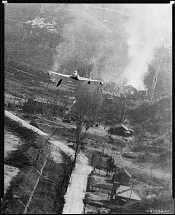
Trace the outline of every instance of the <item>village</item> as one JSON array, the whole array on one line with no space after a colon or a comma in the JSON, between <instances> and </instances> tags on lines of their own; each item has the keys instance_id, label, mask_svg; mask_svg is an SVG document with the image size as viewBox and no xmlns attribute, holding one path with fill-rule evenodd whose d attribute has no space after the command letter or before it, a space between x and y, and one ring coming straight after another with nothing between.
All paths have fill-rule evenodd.
<instances>
[{"instance_id":1,"label":"village","mask_svg":"<svg viewBox=\"0 0 175 215\"><path fill-rule=\"evenodd\" d=\"M150 181L141 180L138 176L140 171L145 172L144 167L139 165L135 166L134 161L138 158L138 153L133 153L128 146L128 143L134 139L134 130L131 129L127 120L123 116L126 102L126 98L124 96L120 97L113 97L107 93L106 99L110 100L109 105L111 105L113 101L121 105L120 116L122 123L117 125L112 129L107 126L106 128L100 124L96 124L88 130L87 137L85 140L86 144L82 147L82 151L88 158L88 163L93 168L87 179L87 185L85 195L83 200L84 206L84 213L113 213L120 212L127 209L126 208L146 200L146 201L150 201L155 198L158 193L167 189L166 179L165 181L160 180L158 184L154 178L157 172L151 175L146 177ZM67 141L67 146L73 149L76 147L75 142L70 140L76 127L74 124L74 119L72 114L66 115L67 119L62 121L60 117L48 116L44 117L40 114L37 114L43 107L45 101L38 101L30 103L33 100L24 101L20 100L16 97L9 94L5 101L6 109L12 111L12 113L18 116L34 126L46 132L51 131L52 127L56 126L59 120L59 135L58 133L54 135L55 138L64 139ZM29 115L29 110L35 114ZM54 109L50 104L50 110ZM107 134L109 129L111 136ZM111 137L111 142L110 144L109 137ZM150 174L149 169L147 174ZM133 168L135 173L133 175ZM124 95L127 96L128 92Z\"/></svg>"}]
</instances>

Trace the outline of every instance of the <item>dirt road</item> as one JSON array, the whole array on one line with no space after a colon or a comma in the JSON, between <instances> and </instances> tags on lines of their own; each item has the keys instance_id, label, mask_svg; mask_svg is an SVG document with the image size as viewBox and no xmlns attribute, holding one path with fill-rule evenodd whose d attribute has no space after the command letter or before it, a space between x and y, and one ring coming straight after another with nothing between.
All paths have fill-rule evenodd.
<instances>
[{"instance_id":1,"label":"dirt road","mask_svg":"<svg viewBox=\"0 0 175 215\"><path fill-rule=\"evenodd\" d=\"M65 204L63 210L63 214L79 214L83 213L83 198L85 197L85 193L87 184L87 179L92 169L88 164L88 160L84 155L80 153L77 158L77 162L72 174L70 178L70 183L65 196ZM5 115L13 120L18 122L22 124L23 126L28 128L31 129L37 133L41 135L47 136L49 135L36 128L31 125L25 121L14 115L8 111L5 110ZM50 142L57 146L63 151L67 154L73 157L74 155L74 151L62 142L56 140L52 138L50 138L49 142Z\"/></svg>"},{"instance_id":2,"label":"dirt road","mask_svg":"<svg viewBox=\"0 0 175 215\"><path fill-rule=\"evenodd\" d=\"M110 150L110 154L114 157L116 165L129 169L128 170L131 174L131 175L135 173L142 174L144 175L145 174L148 176L154 177L160 179L167 180L171 180L171 176L172 174L167 170L160 169L159 167L150 163L136 163L131 159L129 159L122 157L121 153L117 151ZM98 126L100 127L91 127L88 131L87 133L93 134L102 137L106 137L108 136L107 127L105 130L103 126ZM60 124L67 128L75 128L75 125L67 123L65 123L61 121ZM111 136L115 139L118 139L122 141L126 141L123 138L118 136L113 135ZM53 122L49 120L48 120L47 121L51 123Z\"/></svg>"},{"instance_id":3,"label":"dirt road","mask_svg":"<svg viewBox=\"0 0 175 215\"><path fill-rule=\"evenodd\" d=\"M87 184L87 178L91 171L92 171L92 167L88 166L87 164L87 160L85 159L80 155L76 166L71 176L70 183L69 187L68 187L66 196L65 197L65 203L63 211L63 214L82 214L84 205L83 202L83 198L85 197L85 193Z\"/></svg>"},{"instance_id":4,"label":"dirt road","mask_svg":"<svg viewBox=\"0 0 175 215\"><path fill-rule=\"evenodd\" d=\"M122 167L127 168L128 170L131 174L132 176L132 172L135 172L141 174L147 174L149 177L151 173L152 178L153 177L161 179L162 178L169 180L171 177L171 173L165 170L163 170L150 163L143 163L139 164L132 161L134 160L131 159L123 158L122 155L114 152L113 154L115 161L115 163Z\"/></svg>"}]
</instances>

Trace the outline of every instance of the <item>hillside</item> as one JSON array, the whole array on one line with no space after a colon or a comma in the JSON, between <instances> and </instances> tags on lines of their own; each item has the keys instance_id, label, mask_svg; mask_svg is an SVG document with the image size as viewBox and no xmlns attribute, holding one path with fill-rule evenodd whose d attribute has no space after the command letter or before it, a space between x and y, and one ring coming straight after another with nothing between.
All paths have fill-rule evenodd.
<instances>
[{"instance_id":1,"label":"hillside","mask_svg":"<svg viewBox=\"0 0 175 215\"><path fill-rule=\"evenodd\" d=\"M128 25L133 27L133 33L138 33L133 21L139 21L136 16L130 17L122 13L115 13L118 11L128 12L122 5L111 5L58 4L20 4L7 4L5 15L5 109L11 113L33 126L38 128L46 134L51 134L54 139L42 153L52 159L53 170L47 164L45 169L45 158L37 160L36 165L43 166L45 175L53 178L53 182L60 186L59 190L54 184L53 192L49 193L50 185L45 179L40 181L39 186L46 196L55 195L47 202L37 202L35 206L39 206L41 211L44 203L49 212L62 212L66 189L71 190L69 197L78 208L79 202L83 208L85 190L81 189L80 196L74 200L74 194L78 191L81 178L79 174L83 174L83 181L86 182L89 172L94 168L89 177L96 178L95 183L110 184L110 189L105 191L107 195L97 189L87 193L91 196L92 204L89 208L96 207L93 211L98 211L99 203L104 206L112 190L112 174L121 168L126 169L131 177L128 186L136 188L142 198L141 202L133 206L134 211L138 205L139 211L145 211L146 206L152 207L151 202L153 200L156 206L162 201L164 206L170 198L171 200L172 146L172 88L171 47L156 46L154 54L147 50L142 40L135 41L136 37L130 38L132 31ZM28 170L31 176L37 177L37 171L33 173L35 157L46 140L38 134L34 139L32 130L26 129L6 118L5 122L12 131L12 137L14 132L24 135L24 142L18 147L14 144L15 151L5 158L6 166L5 166L7 178L10 182L9 172L13 171L17 176L7 190L7 195L4 200L3 211L5 211L6 199L10 201L6 204L9 208L12 201L12 212L16 210L15 205L18 200L13 201L11 193L17 191L22 199L22 192L15 187L22 176L27 185L28 179L24 177ZM62 154L57 147L52 145L57 142L75 155L75 164L78 153L87 157L90 167L88 173L80 164L77 174L72 175L79 183L75 186L77 190L68 187L69 179L72 169L72 162L66 152ZM63 81L60 86L56 87L56 79L50 79L46 72L48 70L68 74L79 69L80 76L103 80L105 84L98 86L94 83L81 82L70 79ZM132 100L122 95L123 89L129 77L133 83L137 81L137 70L139 78L140 72L144 71L141 82L147 94L145 98ZM122 124L134 131L130 137L109 132L111 128ZM139 60L134 65L133 71L129 69L131 53L135 53ZM144 62L146 49L150 55L148 62ZM112 158L113 170L107 163L107 158ZM118 211L127 213L131 208L129 206ZM156 195L156 199L145 200L148 195ZM133 43L139 52L131 51ZM67 177L62 187L62 175ZM112 203L112 208L117 212L116 204ZM53 160L53 156L58 156L58 162ZM128 157L124 154L130 153L134 156ZM172 211L172 200L168 206ZM5 144L10 148L11 141ZM166 201L166 192L169 192L168 199ZM143 69L139 62L147 67ZM16 170L7 166L15 166ZM35 194L42 195L42 191ZM71 206L67 210L73 211ZM58 196L60 203L56 201ZM49 203L55 203L51 207ZM138 42L137 46L134 42Z\"/></svg>"},{"instance_id":2,"label":"hillside","mask_svg":"<svg viewBox=\"0 0 175 215\"><path fill-rule=\"evenodd\" d=\"M105 79L108 84L112 86L111 81L115 86L116 91L121 90L122 79L120 80L125 69L128 63L128 55L127 36L124 27L122 23L127 23L128 18L120 16L119 14L106 14L107 17L114 21L117 19L115 31L112 31L111 23L103 24L102 18L104 15L99 9L88 8L86 12L82 13L80 9L78 9L72 5L56 4L38 4L11 4L6 7L5 14L5 63L11 60L15 60L19 63L23 63L34 70L41 71L45 71L48 69L65 73L69 73L78 68L80 69L80 74L85 76L89 74L93 77L97 78L101 77ZM171 54L172 50L170 46L163 49L158 47L156 50L155 57L148 66L148 70L145 76L144 81L145 86L148 90L148 93L151 93L153 83L153 79L157 71L157 66L161 56L161 63L155 89L155 97L159 99L161 95L171 93L172 91L172 81L171 67L172 63ZM115 5L120 9L121 5ZM102 39L100 35L104 35ZM108 75L105 74L108 70ZM109 28L107 32L107 27Z\"/></svg>"},{"instance_id":3,"label":"hillside","mask_svg":"<svg viewBox=\"0 0 175 215\"><path fill-rule=\"evenodd\" d=\"M129 142L128 147L134 152L140 153L138 160L140 162L150 162L154 164L163 168L167 167L171 168L171 159L172 147L171 143L172 139L172 97L171 95L165 96L152 102L148 101L145 101L138 105L137 104L133 107L127 107L126 114L126 119L130 121L130 126L134 130L134 134L135 140Z\"/></svg>"}]
</instances>

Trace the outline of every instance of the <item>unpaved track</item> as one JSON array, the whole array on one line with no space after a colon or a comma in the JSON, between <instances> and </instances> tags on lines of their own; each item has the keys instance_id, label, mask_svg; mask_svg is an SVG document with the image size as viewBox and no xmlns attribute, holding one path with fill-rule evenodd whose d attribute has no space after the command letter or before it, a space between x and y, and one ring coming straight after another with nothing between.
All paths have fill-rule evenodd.
<instances>
[{"instance_id":1,"label":"unpaved track","mask_svg":"<svg viewBox=\"0 0 175 215\"><path fill-rule=\"evenodd\" d=\"M134 172L145 175L153 177L160 179L167 180L171 180L171 175L172 175L168 169L162 169L156 166L156 164L146 163L136 163L131 159L129 159L122 157L121 153L120 153L117 151L110 150L110 154L114 157L116 165L125 168L133 175ZM108 136L107 129L108 129L107 127L105 131L102 126L98 127L94 127L89 129L87 133L95 134L100 136L103 137ZM116 138L120 140L124 140L123 139L117 136L113 135L111 136L115 139ZM96 150L98 150L97 148Z\"/></svg>"},{"instance_id":2,"label":"unpaved track","mask_svg":"<svg viewBox=\"0 0 175 215\"><path fill-rule=\"evenodd\" d=\"M121 166L125 168L127 167L128 171L131 172L131 176L132 174L132 172L137 172L144 175L145 174L150 175L151 173L151 177L153 177L161 179L165 179L169 180L171 177L171 175L168 170L163 170L157 167L157 166L150 163L145 163L141 164L135 163L132 161L132 159L123 158L121 154L115 154L115 162L121 165Z\"/></svg>"},{"instance_id":3,"label":"unpaved track","mask_svg":"<svg viewBox=\"0 0 175 215\"><path fill-rule=\"evenodd\" d=\"M70 183L68 187L67 192L65 195L65 204L63 210L63 214L82 214L83 212L83 198L85 197L85 193L87 184L87 179L92 169L88 164L88 160L84 155L80 153L77 158L77 162L72 174L70 178ZM35 132L41 135L47 136L49 135L45 133L35 127L31 125L27 122L21 119L8 111L5 110L5 116L6 116L15 121L19 122L23 126L33 130ZM71 156L74 157L74 151L62 142L56 140L52 138L50 138L49 142L50 142L57 146L63 151L67 154Z\"/></svg>"},{"instance_id":4,"label":"unpaved track","mask_svg":"<svg viewBox=\"0 0 175 215\"><path fill-rule=\"evenodd\" d=\"M70 183L69 187L68 187L66 196L65 197L65 203L63 211L63 214L82 214L84 205L83 202L83 198L85 197L85 193L87 184L87 178L91 171L92 171L92 167L88 166L87 163L87 159L80 155L76 166L71 176Z\"/></svg>"}]
</instances>

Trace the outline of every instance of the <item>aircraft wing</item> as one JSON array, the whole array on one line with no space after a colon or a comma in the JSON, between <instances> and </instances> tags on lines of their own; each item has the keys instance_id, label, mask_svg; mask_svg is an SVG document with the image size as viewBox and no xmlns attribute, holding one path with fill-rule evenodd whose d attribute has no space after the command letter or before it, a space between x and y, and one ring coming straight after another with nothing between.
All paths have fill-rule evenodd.
<instances>
[{"instance_id":1,"label":"aircraft wing","mask_svg":"<svg viewBox=\"0 0 175 215\"><path fill-rule=\"evenodd\" d=\"M63 74L51 71L48 71L48 75L53 74L64 77L70 78L70 75Z\"/></svg>"},{"instance_id":2,"label":"aircraft wing","mask_svg":"<svg viewBox=\"0 0 175 215\"><path fill-rule=\"evenodd\" d=\"M103 82L100 80L90 79L82 77L79 77L79 80L86 81L89 83L92 82L99 82L102 86Z\"/></svg>"}]
</instances>

